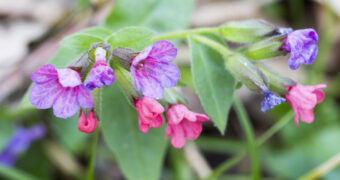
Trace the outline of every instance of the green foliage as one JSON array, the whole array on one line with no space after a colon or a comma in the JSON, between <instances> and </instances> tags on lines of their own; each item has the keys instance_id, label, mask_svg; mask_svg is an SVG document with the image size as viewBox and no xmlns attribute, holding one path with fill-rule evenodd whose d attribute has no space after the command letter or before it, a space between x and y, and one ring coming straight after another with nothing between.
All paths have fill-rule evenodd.
<instances>
[{"instance_id":1,"label":"green foliage","mask_svg":"<svg viewBox=\"0 0 340 180\"><path fill-rule=\"evenodd\" d=\"M195 85L197 91L202 104L205 110L212 120L216 125L223 135L227 122L227 117L231 104L233 100L233 95L235 84L234 78L231 75L224 67L224 58L217 52L212 49L193 40L189 36L189 43L191 51L192 67L192 72Z\"/></svg>"},{"instance_id":2,"label":"green foliage","mask_svg":"<svg viewBox=\"0 0 340 180\"><path fill-rule=\"evenodd\" d=\"M156 31L161 32L180 30L188 27L190 18L194 5L194 0L142 0L144 1L136 0L120 0L115 3L113 11L109 14L105 22L105 26L112 30L116 30L123 27L130 26L143 26L148 27Z\"/></svg>"},{"instance_id":3,"label":"green foliage","mask_svg":"<svg viewBox=\"0 0 340 180\"><path fill-rule=\"evenodd\" d=\"M242 43L253 43L258 41L264 39L266 34L274 30L276 28L271 24L263 20L245 20L243 21L231 21L227 23L220 27L220 32L224 37L226 39L233 42Z\"/></svg>"},{"instance_id":4,"label":"green foliage","mask_svg":"<svg viewBox=\"0 0 340 180\"><path fill-rule=\"evenodd\" d=\"M146 28L140 27L126 27L115 32L107 38L107 42L114 48L121 47L133 49L137 51L142 49L149 45L149 41L153 35L155 33L154 32Z\"/></svg>"},{"instance_id":5,"label":"green foliage","mask_svg":"<svg viewBox=\"0 0 340 180\"><path fill-rule=\"evenodd\" d=\"M166 147L167 141L164 140L164 127L155 129L151 128L148 134L144 134L138 130L138 120L136 111L128 104L121 91L115 83L113 86L103 88L102 93L102 110L100 116L102 123L102 130L105 141L116 157L120 167L123 173L127 179L150 180L159 179L162 162Z\"/></svg>"},{"instance_id":6,"label":"green foliage","mask_svg":"<svg viewBox=\"0 0 340 180\"><path fill-rule=\"evenodd\" d=\"M8 142L8 141L13 134L14 132L14 127L10 121L7 121L3 119L0 122L0 152L4 149Z\"/></svg>"},{"instance_id":7,"label":"green foliage","mask_svg":"<svg viewBox=\"0 0 340 180\"><path fill-rule=\"evenodd\" d=\"M86 146L87 139L89 136L88 134L81 132L77 129L79 113L68 119L61 119L54 116L51 111L50 116L51 116L50 123L54 133L55 133L56 138L59 142L66 150L71 151L71 152L76 154L82 151Z\"/></svg>"}]
</instances>

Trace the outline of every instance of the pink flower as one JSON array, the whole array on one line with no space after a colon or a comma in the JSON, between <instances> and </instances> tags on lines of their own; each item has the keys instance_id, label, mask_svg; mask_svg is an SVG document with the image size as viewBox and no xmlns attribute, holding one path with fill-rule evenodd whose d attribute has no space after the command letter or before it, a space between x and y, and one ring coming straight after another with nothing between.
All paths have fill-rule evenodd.
<instances>
[{"instance_id":1,"label":"pink flower","mask_svg":"<svg viewBox=\"0 0 340 180\"><path fill-rule=\"evenodd\" d=\"M157 99L161 99L163 96L163 89L165 88L176 87L177 83L180 78L180 72L178 68L175 64L171 63L175 58L177 54L177 50L174 45L170 42L162 40L156 42L151 46L147 47L135 57L133 59L131 63L130 70L132 76L134 80L134 84L137 91L141 91L143 95L149 97Z\"/></svg>"},{"instance_id":2,"label":"pink flower","mask_svg":"<svg viewBox=\"0 0 340 180\"><path fill-rule=\"evenodd\" d=\"M319 88L325 88L328 86L325 84L320 84L313 86L304 86L300 84L296 84L295 86L288 87L289 94L284 96L287 100L287 102L291 105L294 112L294 117L296 126L298 126L299 122L299 116L302 122L311 123L314 121L314 115L313 110L317 103L320 103L324 98L324 92Z\"/></svg>"},{"instance_id":3,"label":"pink flower","mask_svg":"<svg viewBox=\"0 0 340 180\"><path fill-rule=\"evenodd\" d=\"M90 112L86 117L82 111L81 114L79 118L78 125L78 130L85 133L92 133L97 128L98 120L97 120L93 111L90 111Z\"/></svg>"},{"instance_id":4,"label":"pink flower","mask_svg":"<svg viewBox=\"0 0 340 180\"><path fill-rule=\"evenodd\" d=\"M48 64L42 66L32 73L31 78L34 83L32 87L29 95L29 99L33 106L39 109L47 109L53 107L53 112L57 117L66 119L73 116L78 111L79 107L86 108L92 108L93 104L90 92L86 90L81 80L80 76L78 72L69 68L60 69L56 69L52 64Z\"/></svg>"},{"instance_id":5,"label":"pink flower","mask_svg":"<svg viewBox=\"0 0 340 180\"><path fill-rule=\"evenodd\" d=\"M171 140L171 144L176 148L181 148L185 145L186 139L194 140L198 138L198 137L202 131L202 122L206 122L211 121L209 117L203 114L196 113L189 110L188 109L185 105L181 104L171 105L170 107L166 112L166 116L168 120L168 124L166 128L166 138L167 138L172 135Z\"/></svg>"},{"instance_id":6,"label":"pink flower","mask_svg":"<svg viewBox=\"0 0 340 180\"><path fill-rule=\"evenodd\" d=\"M99 47L95 50L95 62L92 68L89 76L87 80L86 81L86 87L88 90L92 90L95 88L101 88L103 85L108 86L109 86L114 82L115 78L113 69L107 65L106 60L106 52L103 48Z\"/></svg>"},{"instance_id":7,"label":"pink flower","mask_svg":"<svg viewBox=\"0 0 340 180\"><path fill-rule=\"evenodd\" d=\"M160 127L163 123L163 120L161 115L164 111L164 109L161 104L160 104L155 100L151 98L147 97L142 97L144 98L135 100L135 104L136 110L138 114L139 124L139 128L141 132L146 133L147 133L150 127L156 128Z\"/></svg>"}]
</instances>

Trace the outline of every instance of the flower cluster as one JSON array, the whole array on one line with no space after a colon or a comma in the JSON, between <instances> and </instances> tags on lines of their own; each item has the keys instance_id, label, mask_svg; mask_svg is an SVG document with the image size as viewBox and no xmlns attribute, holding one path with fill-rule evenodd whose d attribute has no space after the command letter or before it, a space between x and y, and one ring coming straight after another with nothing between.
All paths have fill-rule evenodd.
<instances>
[{"instance_id":1,"label":"flower cluster","mask_svg":"<svg viewBox=\"0 0 340 180\"><path fill-rule=\"evenodd\" d=\"M122 48L131 53L113 55L124 62L124 68L131 72L123 75L116 75L120 83L120 76L128 76L129 86L131 93L134 105L138 115L138 127L141 132L146 133L152 128L160 128L163 124L163 112L167 120L165 136L171 138L171 144L177 148L183 147L187 139L194 140L199 136L202 130L202 123L210 121L208 116L190 111L186 106L178 102L166 102L165 109L157 100L163 100L164 89L175 87L181 76L178 67L171 62L177 57L177 48L169 41L162 40L155 42L140 52ZM34 83L29 96L32 105L39 109L53 108L54 115L60 118L69 118L79 112L78 130L87 133L91 133L97 128L98 120L91 94L95 89L111 85L116 79L113 68L120 64L110 57L111 51L99 46L95 47L94 58L91 65L78 68L70 67L59 69L50 64L44 65L39 68L32 74L31 78ZM326 88L324 84L313 86L304 86L296 83L284 85L283 89L284 93L272 90L268 77L252 63L249 60L252 50L258 50L258 48L248 48L248 58L236 52L227 57L226 66L232 74L250 89L255 90L260 90L264 98L261 104L261 111L265 112L286 101L291 105L295 113L296 126L300 117L303 122L309 123L313 121L313 107L324 99L324 95L320 88ZM278 48L268 48L272 55L290 53L288 64L291 69L295 70L302 64L311 64L316 57L318 48L316 44L318 37L317 33L312 29L306 29L293 31L285 29L283 30L278 29L274 32L281 33ZM251 41L256 41L260 37L256 37ZM118 48L111 52L119 52ZM93 54L91 49L88 54ZM268 50L264 45L264 51ZM267 34L264 38L271 36ZM268 38L272 40L275 36Z\"/></svg>"},{"instance_id":2,"label":"flower cluster","mask_svg":"<svg viewBox=\"0 0 340 180\"><path fill-rule=\"evenodd\" d=\"M103 47L97 47L94 53L95 59L93 65L87 78L81 77L80 72L74 68L70 67L62 69L56 69L53 65L49 64L42 66L32 74L31 78L34 83L30 93L30 101L36 108L43 109L47 109L52 107L56 116L64 119L74 116L81 107L78 125L78 129L83 132L88 133L92 133L97 127L98 123L98 119L94 110L91 93L95 88L101 88L104 86L110 86L115 80L114 72L106 58L108 53ZM164 88L168 88L175 87L180 77L180 73L178 67L172 62L177 55L177 50L173 44L167 41L157 41L153 45L146 48L132 57L130 65L130 72L133 79L136 91L140 92L142 98L135 97L134 102L139 121L139 128L141 132L147 133L150 127L157 128L163 125L163 118L161 114L165 111L162 105L154 99L162 99ZM191 112L182 104L171 105L166 111L166 116L168 120L168 124L166 132L166 137L172 136L171 141L174 147L178 148L183 147L186 138L193 140L198 137L202 130L201 122L209 121L208 117L204 115Z\"/></svg>"}]
</instances>

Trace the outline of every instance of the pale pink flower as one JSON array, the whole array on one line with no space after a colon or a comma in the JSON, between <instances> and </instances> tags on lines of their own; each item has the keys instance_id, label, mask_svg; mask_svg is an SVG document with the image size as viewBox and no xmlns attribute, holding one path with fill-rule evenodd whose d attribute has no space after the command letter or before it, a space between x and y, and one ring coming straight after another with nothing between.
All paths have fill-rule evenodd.
<instances>
[{"instance_id":1,"label":"pale pink flower","mask_svg":"<svg viewBox=\"0 0 340 180\"><path fill-rule=\"evenodd\" d=\"M139 126L140 131L144 133L147 133L150 127L156 128L160 127L163 123L163 119L161 115L164 111L164 109L160 103L153 99L148 97L144 97L141 99L137 99L135 100L135 104L136 110L138 114Z\"/></svg>"},{"instance_id":2,"label":"pale pink flower","mask_svg":"<svg viewBox=\"0 0 340 180\"><path fill-rule=\"evenodd\" d=\"M304 86L300 84L296 84L295 86L288 87L289 94L284 96L287 100L287 102L291 105L294 112L294 117L296 126L298 126L299 122L299 118L304 122L308 123L312 123L314 120L314 115L313 110L317 103L320 103L324 98L324 92L319 88L325 88L328 86L325 84L320 84L313 86Z\"/></svg>"},{"instance_id":3,"label":"pale pink flower","mask_svg":"<svg viewBox=\"0 0 340 180\"><path fill-rule=\"evenodd\" d=\"M194 140L198 138L198 137L202 131L202 122L206 122L211 121L209 117L203 114L196 113L189 110L188 109L185 105L181 104L171 105L170 107L166 112L166 117L168 120L168 124L166 128L166 138L170 137L171 135L171 144L176 148L181 148L185 145L186 139Z\"/></svg>"}]
</instances>

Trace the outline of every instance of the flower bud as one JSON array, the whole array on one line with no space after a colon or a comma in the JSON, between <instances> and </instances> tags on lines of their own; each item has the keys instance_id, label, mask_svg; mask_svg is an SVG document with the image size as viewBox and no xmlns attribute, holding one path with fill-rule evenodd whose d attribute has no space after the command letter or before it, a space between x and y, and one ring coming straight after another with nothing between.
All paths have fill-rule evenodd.
<instances>
[{"instance_id":1,"label":"flower bud","mask_svg":"<svg viewBox=\"0 0 340 180\"><path fill-rule=\"evenodd\" d=\"M279 94L283 95L288 93L286 87L293 86L296 84L292 79L285 77L283 77L279 74L268 67L261 63L255 63L256 67L258 67L265 76L266 76L267 80L267 85L270 91L277 93L275 94Z\"/></svg>"},{"instance_id":2,"label":"flower bud","mask_svg":"<svg viewBox=\"0 0 340 180\"><path fill-rule=\"evenodd\" d=\"M86 116L82 110L81 114L79 118L78 125L78 130L82 132L88 133L92 133L97 127L98 121L95 116L94 112L92 109Z\"/></svg>"},{"instance_id":3,"label":"flower bud","mask_svg":"<svg viewBox=\"0 0 340 180\"><path fill-rule=\"evenodd\" d=\"M253 64L245 57L239 54L234 54L230 56L226 59L225 65L226 67L233 76L247 86L250 90L262 92L268 90L265 84L266 80L264 74Z\"/></svg>"},{"instance_id":4,"label":"flower bud","mask_svg":"<svg viewBox=\"0 0 340 180\"><path fill-rule=\"evenodd\" d=\"M281 48L283 44L283 40L284 36L275 36L277 37L270 38L263 40L251 45L247 50L245 54L248 57L254 60L260 60L269 58L273 58L278 56L282 56L288 53L283 51L282 52Z\"/></svg>"},{"instance_id":5,"label":"flower bud","mask_svg":"<svg viewBox=\"0 0 340 180\"><path fill-rule=\"evenodd\" d=\"M244 20L242 21L232 21L225 24L220 27L220 32L228 41L240 43L253 43L261 40L266 38L268 36L265 36L275 30L275 26L266 21L262 20Z\"/></svg>"}]
</instances>

